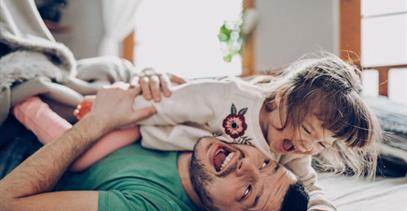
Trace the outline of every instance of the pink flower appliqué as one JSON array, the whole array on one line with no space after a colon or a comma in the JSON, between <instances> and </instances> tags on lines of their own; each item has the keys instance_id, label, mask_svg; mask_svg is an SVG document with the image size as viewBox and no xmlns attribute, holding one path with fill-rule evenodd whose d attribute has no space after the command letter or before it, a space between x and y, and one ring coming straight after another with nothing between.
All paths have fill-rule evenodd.
<instances>
[{"instance_id":1,"label":"pink flower appliqu\u00e9","mask_svg":"<svg viewBox=\"0 0 407 211\"><path fill-rule=\"evenodd\" d=\"M243 136L247 128L247 124L246 124L244 115L247 111L248 109L246 108L240 109L238 113L237 110L234 104L232 104L231 109L231 114L230 114L223 120L223 124L222 125L226 133L227 134L231 137L235 139L239 138L239 137Z\"/></svg>"}]
</instances>

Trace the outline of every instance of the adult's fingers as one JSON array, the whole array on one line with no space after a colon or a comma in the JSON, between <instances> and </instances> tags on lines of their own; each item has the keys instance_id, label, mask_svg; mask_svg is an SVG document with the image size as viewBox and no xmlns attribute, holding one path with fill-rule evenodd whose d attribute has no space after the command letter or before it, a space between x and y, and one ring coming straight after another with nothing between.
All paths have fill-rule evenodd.
<instances>
[{"instance_id":1,"label":"adult's fingers","mask_svg":"<svg viewBox=\"0 0 407 211\"><path fill-rule=\"evenodd\" d=\"M117 82L116 82L111 85L111 88L119 88L123 90L127 90L129 86L129 84L121 81Z\"/></svg>"},{"instance_id":2,"label":"adult's fingers","mask_svg":"<svg viewBox=\"0 0 407 211\"><path fill-rule=\"evenodd\" d=\"M87 95L84 97L84 101L94 101L96 97L96 95Z\"/></svg>"},{"instance_id":3,"label":"adult's fingers","mask_svg":"<svg viewBox=\"0 0 407 211\"><path fill-rule=\"evenodd\" d=\"M139 83L140 77L136 75L132 77L130 81L130 84L133 85L139 85Z\"/></svg>"},{"instance_id":4,"label":"adult's fingers","mask_svg":"<svg viewBox=\"0 0 407 211\"><path fill-rule=\"evenodd\" d=\"M128 89L133 95L135 97L140 94L141 94L142 90L141 92L141 88L140 85L136 84L130 84L128 88Z\"/></svg>"},{"instance_id":5,"label":"adult's fingers","mask_svg":"<svg viewBox=\"0 0 407 211\"><path fill-rule=\"evenodd\" d=\"M132 117L131 123L137 123L137 122L147 118L151 116L156 113L156 109L152 106L148 107L142 108L141 109L137 109L133 112Z\"/></svg>"}]
</instances>

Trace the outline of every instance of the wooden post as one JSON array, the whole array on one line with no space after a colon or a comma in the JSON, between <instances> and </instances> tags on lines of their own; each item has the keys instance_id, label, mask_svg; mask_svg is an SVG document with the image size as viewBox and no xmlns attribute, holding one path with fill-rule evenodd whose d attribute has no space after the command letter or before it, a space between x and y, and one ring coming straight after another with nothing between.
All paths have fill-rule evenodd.
<instances>
[{"instance_id":1,"label":"wooden post","mask_svg":"<svg viewBox=\"0 0 407 211\"><path fill-rule=\"evenodd\" d=\"M387 67L379 67L381 68L377 68L379 76L379 84L378 82L379 94L381 96L388 96L388 82L389 68Z\"/></svg>"},{"instance_id":2,"label":"wooden post","mask_svg":"<svg viewBox=\"0 0 407 211\"><path fill-rule=\"evenodd\" d=\"M135 32L133 31L123 40L122 45L122 57L133 63L134 61L134 56L135 38Z\"/></svg>"},{"instance_id":3,"label":"wooden post","mask_svg":"<svg viewBox=\"0 0 407 211\"><path fill-rule=\"evenodd\" d=\"M254 74L255 70L255 32L253 31L247 39L245 43L244 44L242 54L242 76L246 76ZM243 11L250 8L255 8L255 0L243 0Z\"/></svg>"},{"instance_id":4,"label":"wooden post","mask_svg":"<svg viewBox=\"0 0 407 211\"><path fill-rule=\"evenodd\" d=\"M361 0L340 0L340 57L345 60L351 62L356 65L360 65L361 45Z\"/></svg>"}]
</instances>

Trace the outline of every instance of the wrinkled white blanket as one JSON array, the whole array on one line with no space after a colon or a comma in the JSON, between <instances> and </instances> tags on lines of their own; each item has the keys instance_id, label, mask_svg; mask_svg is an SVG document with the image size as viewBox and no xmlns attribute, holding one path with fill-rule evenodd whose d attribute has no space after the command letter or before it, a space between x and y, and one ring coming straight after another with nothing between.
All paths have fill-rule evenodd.
<instances>
[{"instance_id":1,"label":"wrinkled white blanket","mask_svg":"<svg viewBox=\"0 0 407 211\"><path fill-rule=\"evenodd\" d=\"M407 211L407 177L397 178L386 178L380 177L373 181L368 181L361 179L356 179L344 176L321 175L319 179L321 185L326 193L327 198L337 207L338 211Z\"/></svg>"}]
</instances>

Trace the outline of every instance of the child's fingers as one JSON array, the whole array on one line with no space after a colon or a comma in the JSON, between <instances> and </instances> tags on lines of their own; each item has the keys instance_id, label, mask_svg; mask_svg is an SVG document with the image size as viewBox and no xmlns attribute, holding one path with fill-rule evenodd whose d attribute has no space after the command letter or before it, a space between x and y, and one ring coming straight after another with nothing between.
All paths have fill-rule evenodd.
<instances>
[{"instance_id":1,"label":"child's fingers","mask_svg":"<svg viewBox=\"0 0 407 211\"><path fill-rule=\"evenodd\" d=\"M165 97L167 97L171 96L171 89L170 91L171 83L169 77L168 78L167 74L159 74L158 76L160 79L160 83L161 89Z\"/></svg>"},{"instance_id":2,"label":"child's fingers","mask_svg":"<svg viewBox=\"0 0 407 211\"><path fill-rule=\"evenodd\" d=\"M146 100L151 100L152 96L150 89L149 82L149 78L147 77L141 77L141 79L139 81L142 92L143 95Z\"/></svg>"},{"instance_id":3,"label":"child's fingers","mask_svg":"<svg viewBox=\"0 0 407 211\"><path fill-rule=\"evenodd\" d=\"M171 82L178 84L183 84L187 82L185 79L180 76L173 73L169 73L169 77Z\"/></svg>"},{"instance_id":4,"label":"child's fingers","mask_svg":"<svg viewBox=\"0 0 407 211\"><path fill-rule=\"evenodd\" d=\"M150 88L153 99L157 102L160 101L161 92L160 89L160 78L156 75L151 75L149 79L150 84Z\"/></svg>"}]
</instances>

